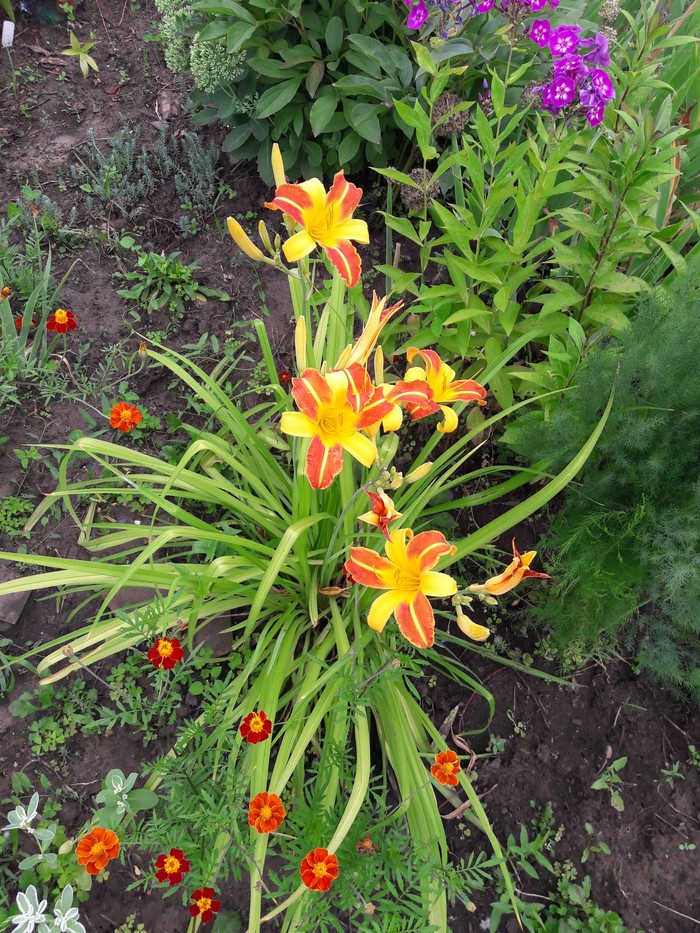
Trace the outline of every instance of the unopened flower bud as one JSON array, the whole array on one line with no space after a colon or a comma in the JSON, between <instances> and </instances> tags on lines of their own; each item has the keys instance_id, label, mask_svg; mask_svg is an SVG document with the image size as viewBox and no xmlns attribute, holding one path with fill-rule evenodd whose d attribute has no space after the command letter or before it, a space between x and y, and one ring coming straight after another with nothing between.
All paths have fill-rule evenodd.
<instances>
[{"instance_id":1,"label":"unopened flower bud","mask_svg":"<svg viewBox=\"0 0 700 933\"><path fill-rule=\"evenodd\" d=\"M270 254L274 256L274 252L271 240L266 226L264 221L260 220L258 226L258 233L263 244Z\"/></svg>"},{"instance_id":2,"label":"unopened flower bud","mask_svg":"<svg viewBox=\"0 0 700 933\"><path fill-rule=\"evenodd\" d=\"M139 357L143 360L147 357L147 346L145 342L140 342L138 352Z\"/></svg>"},{"instance_id":3,"label":"unopened flower bud","mask_svg":"<svg viewBox=\"0 0 700 933\"><path fill-rule=\"evenodd\" d=\"M406 476L404 481L408 484L414 483L425 477L431 469L433 464L429 460L412 471Z\"/></svg>"},{"instance_id":4,"label":"unopened flower bud","mask_svg":"<svg viewBox=\"0 0 700 933\"><path fill-rule=\"evenodd\" d=\"M279 146L276 142L272 147L271 156L271 162L275 183L278 188L286 182L284 164Z\"/></svg>"},{"instance_id":5,"label":"unopened flower bud","mask_svg":"<svg viewBox=\"0 0 700 933\"><path fill-rule=\"evenodd\" d=\"M239 222L234 217L227 217L227 226L229 233L234 241L245 254L254 261L265 261L264 253L253 243L243 229Z\"/></svg>"}]
</instances>

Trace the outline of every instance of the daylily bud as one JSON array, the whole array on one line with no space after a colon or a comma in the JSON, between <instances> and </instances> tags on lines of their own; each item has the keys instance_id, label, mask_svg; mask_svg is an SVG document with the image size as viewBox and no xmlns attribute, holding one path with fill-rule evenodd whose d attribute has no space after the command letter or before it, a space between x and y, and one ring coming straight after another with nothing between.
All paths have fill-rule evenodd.
<instances>
[{"instance_id":1,"label":"daylily bud","mask_svg":"<svg viewBox=\"0 0 700 933\"><path fill-rule=\"evenodd\" d=\"M258 226L258 230L260 238L265 248L269 251L271 255L274 255L274 251L273 248L268 231L264 222L265 221L260 220Z\"/></svg>"},{"instance_id":2,"label":"daylily bud","mask_svg":"<svg viewBox=\"0 0 700 933\"><path fill-rule=\"evenodd\" d=\"M274 241L274 251L275 255L279 255L281 248L281 238L280 234L276 234Z\"/></svg>"},{"instance_id":3,"label":"daylily bud","mask_svg":"<svg viewBox=\"0 0 700 933\"><path fill-rule=\"evenodd\" d=\"M375 384L380 385L384 382L384 357L382 348L380 346L376 348L374 356L374 378Z\"/></svg>"},{"instance_id":4,"label":"daylily bud","mask_svg":"<svg viewBox=\"0 0 700 933\"><path fill-rule=\"evenodd\" d=\"M141 342L139 345L138 354L141 359L145 359L147 356L147 346L145 342Z\"/></svg>"},{"instance_id":5,"label":"daylily bud","mask_svg":"<svg viewBox=\"0 0 700 933\"><path fill-rule=\"evenodd\" d=\"M265 261L265 257L261 250L253 243L235 218L228 216L227 221L228 230L234 241L245 254L254 261Z\"/></svg>"},{"instance_id":6,"label":"daylily bud","mask_svg":"<svg viewBox=\"0 0 700 933\"><path fill-rule=\"evenodd\" d=\"M456 620L459 628L467 637L475 641L480 642L486 641L489 637L491 633L487 627L478 624L474 622L462 612L461 607L456 607Z\"/></svg>"},{"instance_id":7,"label":"daylily bud","mask_svg":"<svg viewBox=\"0 0 700 933\"><path fill-rule=\"evenodd\" d=\"M336 364L335 368L338 370L347 369L353 347L349 343L342 352Z\"/></svg>"},{"instance_id":8,"label":"daylily bud","mask_svg":"<svg viewBox=\"0 0 700 933\"><path fill-rule=\"evenodd\" d=\"M300 316L297 321L295 332L295 352L298 372L301 373L307 368L307 340L306 321L304 317Z\"/></svg>"},{"instance_id":9,"label":"daylily bud","mask_svg":"<svg viewBox=\"0 0 700 933\"><path fill-rule=\"evenodd\" d=\"M431 469L433 464L430 461L426 462L409 473L404 479L407 484L411 484L416 482L425 477Z\"/></svg>"},{"instance_id":10,"label":"daylily bud","mask_svg":"<svg viewBox=\"0 0 700 933\"><path fill-rule=\"evenodd\" d=\"M378 444L378 453L379 459L382 464L389 464L393 459L397 452L399 441L398 434L393 433L382 436ZM393 478L392 474L388 474L387 479L387 486Z\"/></svg>"},{"instance_id":11,"label":"daylily bud","mask_svg":"<svg viewBox=\"0 0 700 933\"><path fill-rule=\"evenodd\" d=\"M279 146L276 142L272 147L271 156L271 163L276 187L282 186L286 182L284 164Z\"/></svg>"}]
</instances>

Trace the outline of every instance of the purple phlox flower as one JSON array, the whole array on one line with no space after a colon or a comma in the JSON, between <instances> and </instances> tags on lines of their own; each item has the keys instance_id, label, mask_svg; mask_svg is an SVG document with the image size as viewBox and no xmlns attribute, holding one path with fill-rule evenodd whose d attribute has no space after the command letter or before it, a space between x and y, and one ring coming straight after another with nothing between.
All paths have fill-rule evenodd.
<instances>
[{"instance_id":1,"label":"purple phlox flower","mask_svg":"<svg viewBox=\"0 0 700 933\"><path fill-rule=\"evenodd\" d=\"M554 63L554 77L568 77L576 81L584 80L589 72L589 70L582 56L576 53L566 53L558 58Z\"/></svg>"},{"instance_id":2,"label":"purple phlox flower","mask_svg":"<svg viewBox=\"0 0 700 933\"><path fill-rule=\"evenodd\" d=\"M615 91L614 86L610 77L606 72L598 69L593 69L590 73L590 78L593 88L602 101L606 102L615 98Z\"/></svg>"},{"instance_id":3,"label":"purple phlox flower","mask_svg":"<svg viewBox=\"0 0 700 933\"><path fill-rule=\"evenodd\" d=\"M602 67L607 67L612 63L608 51L608 38L602 33L598 31L594 39L589 39L581 40L581 47L594 46L585 55L586 59L592 64Z\"/></svg>"},{"instance_id":4,"label":"purple phlox flower","mask_svg":"<svg viewBox=\"0 0 700 933\"><path fill-rule=\"evenodd\" d=\"M411 8L409 12L406 24L410 29L417 29L421 27L428 17L429 12L424 2L421 2Z\"/></svg>"},{"instance_id":5,"label":"purple phlox flower","mask_svg":"<svg viewBox=\"0 0 700 933\"><path fill-rule=\"evenodd\" d=\"M528 0L530 8L533 12L538 12L544 8L547 4L548 0Z\"/></svg>"},{"instance_id":6,"label":"purple phlox flower","mask_svg":"<svg viewBox=\"0 0 700 933\"><path fill-rule=\"evenodd\" d=\"M542 92L542 97L543 107L556 115L560 110L572 101L575 95L575 84L573 80L565 77L561 77L556 79L544 88Z\"/></svg>"},{"instance_id":7,"label":"purple phlox flower","mask_svg":"<svg viewBox=\"0 0 700 933\"><path fill-rule=\"evenodd\" d=\"M549 46L552 55L556 57L576 50L581 40L579 34L581 27L577 25L560 25L550 33Z\"/></svg>"},{"instance_id":8,"label":"purple phlox flower","mask_svg":"<svg viewBox=\"0 0 700 933\"><path fill-rule=\"evenodd\" d=\"M551 32L551 25L548 19L537 19L532 24L528 37L542 48L547 46Z\"/></svg>"},{"instance_id":9,"label":"purple phlox flower","mask_svg":"<svg viewBox=\"0 0 700 933\"><path fill-rule=\"evenodd\" d=\"M477 4L477 13L482 13L489 12L494 6L495 0L483 0Z\"/></svg>"},{"instance_id":10,"label":"purple phlox flower","mask_svg":"<svg viewBox=\"0 0 700 933\"><path fill-rule=\"evenodd\" d=\"M595 127L600 124L603 119L605 111L605 105L603 101L597 98L595 103L586 111L586 117L591 127Z\"/></svg>"}]
</instances>

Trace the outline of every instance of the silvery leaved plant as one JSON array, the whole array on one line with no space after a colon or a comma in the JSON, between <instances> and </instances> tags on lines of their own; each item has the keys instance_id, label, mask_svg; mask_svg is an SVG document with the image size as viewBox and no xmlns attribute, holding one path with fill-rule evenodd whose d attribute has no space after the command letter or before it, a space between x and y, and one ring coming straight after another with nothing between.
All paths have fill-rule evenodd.
<instances>
[{"instance_id":1,"label":"silvery leaved plant","mask_svg":"<svg viewBox=\"0 0 700 933\"><path fill-rule=\"evenodd\" d=\"M39 799L39 795L36 791L31 797L27 810L21 804L7 814L8 823L0 829L0 831L22 829L31 834L35 832L31 825L32 822L37 815Z\"/></svg>"},{"instance_id":2,"label":"silvery leaved plant","mask_svg":"<svg viewBox=\"0 0 700 933\"><path fill-rule=\"evenodd\" d=\"M10 921L14 928L13 933L86 933L86 929L80 921L78 908L72 906L74 894L71 885L66 885L53 909L54 918L47 918L47 899L39 901L37 889L34 885L30 885L25 892L18 893L16 903L20 913L12 917Z\"/></svg>"}]
</instances>

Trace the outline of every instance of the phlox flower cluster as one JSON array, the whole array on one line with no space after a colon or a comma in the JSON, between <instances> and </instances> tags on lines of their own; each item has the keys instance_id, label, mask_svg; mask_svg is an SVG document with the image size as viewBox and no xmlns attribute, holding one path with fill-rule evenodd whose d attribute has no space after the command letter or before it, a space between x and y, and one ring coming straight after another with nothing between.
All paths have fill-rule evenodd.
<instances>
[{"instance_id":1,"label":"phlox flower cluster","mask_svg":"<svg viewBox=\"0 0 700 933\"><path fill-rule=\"evenodd\" d=\"M555 115L576 101L592 128L596 126L603 120L606 105L616 97L613 82L605 69L610 65L607 37L599 31L593 39L581 37L581 26L565 24L553 27L547 18L533 21L528 37L543 49L548 48L554 60L551 80L533 90L540 93L543 109Z\"/></svg>"},{"instance_id":2,"label":"phlox flower cluster","mask_svg":"<svg viewBox=\"0 0 700 933\"><path fill-rule=\"evenodd\" d=\"M478 2L471 0L474 7L473 12L477 14L489 12L495 8L510 20L518 20L524 16L541 11L548 3L552 9L558 8L561 0L502 0L498 3L494 0L482 0Z\"/></svg>"}]
</instances>

